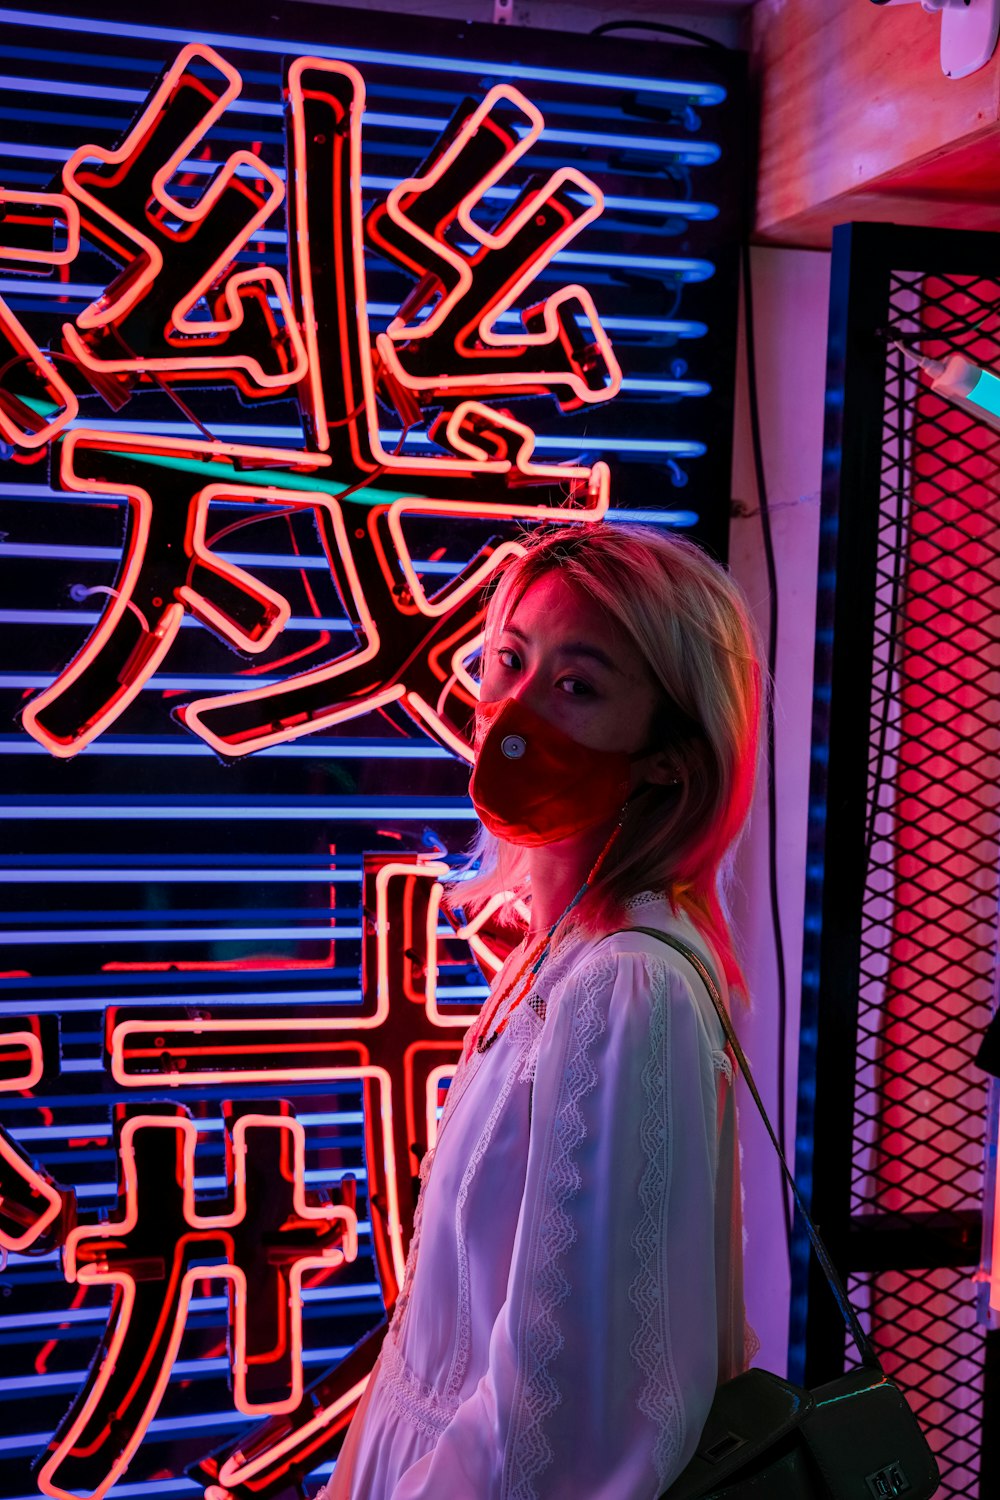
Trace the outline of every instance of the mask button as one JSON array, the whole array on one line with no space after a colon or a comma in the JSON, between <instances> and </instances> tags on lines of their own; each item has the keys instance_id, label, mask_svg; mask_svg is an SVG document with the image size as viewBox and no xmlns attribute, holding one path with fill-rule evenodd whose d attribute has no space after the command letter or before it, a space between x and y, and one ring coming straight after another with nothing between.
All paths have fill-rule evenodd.
<instances>
[{"instance_id":1,"label":"mask button","mask_svg":"<svg viewBox=\"0 0 1000 1500\"><path fill-rule=\"evenodd\" d=\"M527 747L524 739L518 735L507 735L501 742L501 750L504 756L509 759L519 759L524 755Z\"/></svg>"}]
</instances>

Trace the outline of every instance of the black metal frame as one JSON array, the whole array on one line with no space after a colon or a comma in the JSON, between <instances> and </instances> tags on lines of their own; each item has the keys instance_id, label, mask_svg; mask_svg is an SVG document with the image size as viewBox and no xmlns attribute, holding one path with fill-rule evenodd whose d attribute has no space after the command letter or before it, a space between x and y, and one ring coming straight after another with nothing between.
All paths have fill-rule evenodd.
<instances>
[{"instance_id":1,"label":"black metal frame","mask_svg":"<svg viewBox=\"0 0 1000 1500\"><path fill-rule=\"evenodd\" d=\"M966 1209L930 1214L852 1214L852 1171L857 1150L854 1083L859 1061L859 1000L862 982L864 900L869 866L866 839L871 800L870 747L877 610L879 529L883 476L890 284L893 273L960 274L1000 281L1000 246L995 235L865 224L841 226L835 231L831 288L814 697L797 1137L797 1173L834 1260L847 1281L880 1271L975 1267L978 1257L981 1215ZM793 1251L791 1376L813 1386L837 1374L844 1368L844 1333L842 1321L799 1225ZM996 1493L1000 1445L997 1337L982 1330L985 1347L980 1481L982 1496Z\"/></svg>"}]
</instances>

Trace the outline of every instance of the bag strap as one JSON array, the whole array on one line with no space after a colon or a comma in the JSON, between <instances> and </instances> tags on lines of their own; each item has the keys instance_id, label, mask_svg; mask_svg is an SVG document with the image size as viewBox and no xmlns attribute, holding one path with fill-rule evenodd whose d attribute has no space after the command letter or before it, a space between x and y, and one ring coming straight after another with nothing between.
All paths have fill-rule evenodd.
<instances>
[{"instance_id":1,"label":"bag strap","mask_svg":"<svg viewBox=\"0 0 1000 1500\"><path fill-rule=\"evenodd\" d=\"M881 1363L861 1324L809 1212L787 1163L780 1143L773 1128L713 976L699 955L683 941L656 929L638 926L617 930L624 933L641 932L672 947L688 960L705 984L737 1062L777 1153L818 1260L848 1331L866 1367L881 1371Z\"/></svg>"}]
</instances>

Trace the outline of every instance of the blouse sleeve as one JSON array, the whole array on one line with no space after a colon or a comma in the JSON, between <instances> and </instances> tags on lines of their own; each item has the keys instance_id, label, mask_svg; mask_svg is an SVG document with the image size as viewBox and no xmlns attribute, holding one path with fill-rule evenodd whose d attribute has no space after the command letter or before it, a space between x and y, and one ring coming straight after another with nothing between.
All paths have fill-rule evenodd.
<instances>
[{"instance_id":1,"label":"blouse sleeve","mask_svg":"<svg viewBox=\"0 0 1000 1500\"><path fill-rule=\"evenodd\" d=\"M431 1449L399 1478L393 1500L654 1500L691 1458L715 1392L717 1371L714 1193L717 1107L713 1042L687 980L669 959L602 944L583 962L551 1004L537 1055L526 1179L505 1300L492 1329L488 1369Z\"/></svg>"}]
</instances>

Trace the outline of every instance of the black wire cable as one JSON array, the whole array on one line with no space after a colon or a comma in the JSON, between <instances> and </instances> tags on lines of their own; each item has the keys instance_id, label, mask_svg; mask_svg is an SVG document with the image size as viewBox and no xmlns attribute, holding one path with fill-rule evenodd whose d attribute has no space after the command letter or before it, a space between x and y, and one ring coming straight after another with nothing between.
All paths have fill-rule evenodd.
<instances>
[{"instance_id":1,"label":"black wire cable","mask_svg":"<svg viewBox=\"0 0 1000 1500\"><path fill-rule=\"evenodd\" d=\"M744 297L744 323L751 444L769 592L769 610L767 656L768 689L765 698L765 724L767 775L768 855L769 898L776 966L778 1022L777 1091L777 1132L784 1151L786 1144L787 1118L785 1091L787 1060L787 976L777 877L777 803L775 769L775 727L772 685L775 680L778 626L778 588L769 503L764 466L759 410L749 236L752 223L752 197L748 175L741 240L741 262ZM599 36L622 30L640 29L668 36L676 36L725 53L730 50L724 42L683 27L653 21L621 20L602 23L589 34ZM782 1180L781 1197L787 1249L791 1257L792 1213L787 1190Z\"/></svg>"},{"instance_id":2,"label":"black wire cable","mask_svg":"<svg viewBox=\"0 0 1000 1500\"><path fill-rule=\"evenodd\" d=\"M741 259L744 299L744 321L751 442L769 592L769 613L767 655L768 690L765 696L765 730L766 734L769 898L776 964L778 1016L777 1097L778 1138L785 1150L787 1124L785 1085L787 1062L787 977L777 878L777 818L775 764L775 728L772 686L775 679L778 621L777 575L762 449L757 381L749 238L752 221L752 196L748 184L744 206ZM718 51L730 51L725 43L687 28L659 22L622 20L603 23L589 33L595 37L618 31L636 29L682 38ZM792 1214L786 1187L782 1180L781 1197L787 1249L791 1258Z\"/></svg>"},{"instance_id":3,"label":"black wire cable","mask_svg":"<svg viewBox=\"0 0 1000 1500\"><path fill-rule=\"evenodd\" d=\"M756 355L748 214L741 243L746 370L752 453L769 592L767 659L768 682L765 702L768 838L768 868L769 896L776 964L778 1015L778 1060L777 1134L784 1150L786 1146L785 1084L787 1060L787 979L777 877L777 806L775 764L775 724L772 686L775 681L779 614L777 576L761 435L756 367ZM790 1257L792 1236L792 1214L786 1187L782 1180L781 1197L787 1245Z\"/></svg>"},{"instance_id":4,"label":"black wire cable","mask_svg":"<svg viewBox=\"0 0 1000 1500\"><path fill-rule=\"evenodd\" d=\"M606 35L616 31L639 29L670 36L676 36L715 49L725 51L730 50L726 45L718 40L682 26L643 20L622 20L603 23L592 29L589 35L596 36Z\"/></svg>"}]
</instances>

